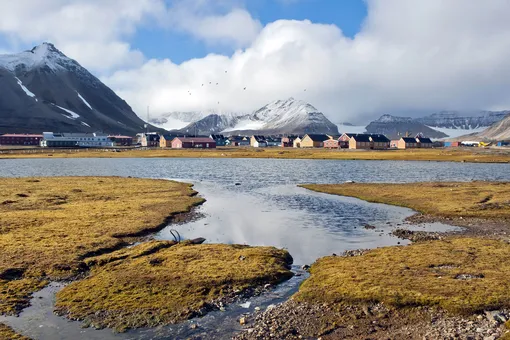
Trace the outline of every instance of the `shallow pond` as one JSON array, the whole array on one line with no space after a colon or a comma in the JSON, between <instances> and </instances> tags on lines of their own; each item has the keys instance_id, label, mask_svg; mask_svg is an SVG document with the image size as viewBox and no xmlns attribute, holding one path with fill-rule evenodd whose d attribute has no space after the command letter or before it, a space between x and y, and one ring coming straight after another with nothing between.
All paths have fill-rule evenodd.
<instances>
[{"instance_id":1,"label":"shallow pond","mask_svg":"<svg viewBox=\"0 0 510 340\"><path fill-rule=\"evenodd\" d=\"M444 231L452 228L441 224L407 225L403 219L413 214L413 210L361 201L356 199L315 193L296 186L303 183L337 183L349 180L360 182L466 181L473 180L510 180L510 164L441 163L435 162L287 160L252 159L37 159L33 160L0 160L0 177L48 176L125 176L174 179L194 183L196 190L208 201L197 210L198 217L186 223L170 226L154 236L159 239L173 239L169 229L176 229L185 238L205 237L210 243L233 243L274 246L289 249L296 265L309 264L319 257L351 249L379 247L406 243L389 235L392 230L401 225L412 229ZM184 338L193 334L207 334L206 338L229 338L239 327L236 321L240 314L257 306L263 307L284 300L293 293L305 275L301 275L278 287L275 291L251 300L249 309L236 305L228 307L226 312L215 312L197 321L201 326L192 330L189 322L177 326L115 334L110 330L81 329L79 322L70 322L51 314L54 294L60 285L53 285L36 294L31 307L24 311L19 318L0 318L18 330L36 339L156 339ZM376 226L375 230L364 230L365 223Z\"/></svg>"}]
</instances>

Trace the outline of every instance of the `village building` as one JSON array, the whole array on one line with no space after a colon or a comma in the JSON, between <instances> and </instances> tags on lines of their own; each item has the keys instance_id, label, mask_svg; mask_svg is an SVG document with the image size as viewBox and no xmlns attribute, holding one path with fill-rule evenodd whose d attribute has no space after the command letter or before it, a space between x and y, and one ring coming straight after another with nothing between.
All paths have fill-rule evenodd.
<instances>
[{"instance_id":1,"label":"village building","mask_svg":"<svg viewBox=\"0 0 510 340\"><path fill-rule=\"evenodd\" d=\"M195 149L196 148L207 149L216 148L216 144L214 140L208 137L177 137L172 140L171 147L176 149L185 148L191 148Z\"/></svg>"},{"instance_id":2,"label":"village building","mask_svg":"<svg viewBox=\"0 0 510 340\"><path fill-rule=\"evenodd\" d=\"M369 149L371 148L371 144L370 135L368 134L355 134L350 138L349 143L349 149Z\"/></svg>"},{"instance_id":3,"label":"village building","mask_svg":"<svg viewBox=\"0 0 510 340\"><path fill-rule=\"evenodd\" d=\"M226 146L227 144L227 140L228 140L224 135L218 134L212 134L208 137L212 139L216 142L216 146Z\"/></svg>"},{"instance_id":4,"label":"village building","mask_svg":"<svg viewBox=\"0 0 510 340\"><path fill-rule=\"evenodd\" d=\"M416 137L416 141L418 142L418 147L421 148L431 148L433 147L433 143L431 139L430 138L420 137Z\"/></svg>"},{"instance_id":5,"label":"village building","mask_svg":"<svg viewBox=\"0 0 510 340\"><path fill-rule=\"evenodd\" d=\"M233 146L237 147L246 146L250 146L250 140L248 137L240 136L231 136L227 139L226 144L228 146Z\"/></svg>"},{"instance_id":6,"label":"village building","mask_svg":"<svg viewBox=\"0 0 510 340\"><path fill-rule=\"evenodd\" d=\"M128 136L116 135L111 135L107 137L113 142L115 146L131 146L133 142L133 137Z\"/></svg>"},{"instance_id":7,"label":"village building","mask_svg":"<svg viewBox=\"0 0 510 340\"><path fill-rule=\"evenodd\" d=\"M349 142L351 138L351 137L355 135L355 133L343 133L338 140L339 144L339 148L349 148Z\"/></svg>"},{"instance_id":8,"label":"village building","mask_svg":"<svg viewBox=\"0 0 510 340\"><path fill-rule=\"evenodd\" d=\"M390 148L398 148L398 144L399 140L398 139L396 140L391 140L390 143Z\"/></svg>"},{"instance_id":9,"label":"village building","mask_svg":"<svg viewBox=\"0 0 510 340\"><path fill-rule=\"evenodd\" d=\"M253 147L267 147L267 142L265 137L263 136L257 135L253 135L250 140L250 145Z\"/></svg>"},{"instance_id":10,"label":"village building","mask_svg":"<svg viewBox=\"0 0 510 340\"><path fill-rule=\"evenodd\" d=\"M290 135L281 138L281 146L285 148L286 147L294 147L294 140L299 137L298 136Z\"/></svg>"},{"instance_id":11,"label":"village building","mask_svg":"<svg viewBox=\"0 0 510 340\"><path fill-rule=\"evenodd\" d=\"M498 141L496 145L497 146L499 147L510 146L510 141Z\"/></svg>"},{"instance_id":12,"label":"village building","mask_svg":"<svg viewBox=\"0 0 510 340\"><path fill-rule=\"evenodd\" d=\"M43 138L40 142L40 147L113 147L115 142L108 138L108 135L100 133L63 133L43 132Z\"/></svg>"},{"instance_id":13,"label":"village building","mask_svg":"<svg viewBox=\"0 0 510 340\"><path fill-rule=\"evenodd\" d=\"M324 141L326 141L330 139L330 137L324 134L308 134L303 137L303 138L300 143L302 148L322 148L324 145Z\"/></svg>"},{"instance_id":14,"label":"village building","mask_svg":"<svg viewBox=\"0 0 510 340\"><path fill-rule=\"evenodd\" d=\"M158 147L159 145L160 137L158 133L143 133L141 136L141 141L140 139L141 146L146 147Z\"/></svg>"},{"instance_id":15,"label":"village building","mask_svg":"<svg viewBox=\"0 0 510 340\"><path fill-rule=\"evenodd\" d=\"M164 134L159 136L159 146L162 148L171 148L172 146L172 141L177 137L183 137L182 135L170 134Z\"/></svg>"},{"instance_id":16,"label":"village building","mask_svg":"<svg viewBox=\"0 0 510 340\"><path fill-rule=\"evenodd\" d=\"M301 148L301 144L302 138L301 136L297 137L293 140L293 147L296 148Z\"/></svg>"},{"instance_id":17,"label":"village building","mask_svg":"<svg viewBox=\"0 0 510 340\"><path fill-rule=\"evenodd\" d=\"M371 134L369 138L371 143L371 149L376 150L384 150L390 148L390 140L385 136L381 134Z\"/></svg>"},{"instance_id":18,"label":"village building","mask_svg":"<svg viewBox=\"0 0 510 340\"><path fill-rule=\"evenodd\" d=\"M461 142L456 141L454 142L445 142L444 145L446 147L459 147L461 146Z\"/></svg>"},{"instance_id":19,"label":"village building","mask_svg":"<svg viewBox=\"0 0 510 340\"><path fill-rule=\"evenodd\" d=\"M5 134L0 136L0 145L16 145L39 146L40 142L43 138L43 135L33 134Z\"/></svg>"},{"instance_id":20,"label":"village building","mask_svg":"<svg viewBox=\"0 0 510 340\"><path fill-rule=\"evenodd\" d=\"M279 137L270 137L266 138L266 143L267 147L280 147L282 143L282 139Z\"/></svg>"},{"instance_id":21,"label":"village building","mask_svg":"<svg viewBox=\"0 0 510 340\"><path fill-rule=\"evenodd\" d=\"M337 139L331 139L324 141L324 148L331 149L338 149L339 147L339 140Z\"/></svg>"},{"instance_id":22,"label":"village building","mask_svg":"<svg viewBox=\"0 0 510 340\"><path fill-rule=\"evenodd\" d=\"M418 148L418 142L415 138L409 137L401 137L401 139L399 140L397 145L398 149L405 149L414 148Z\"/></svg>"}]
</instances>

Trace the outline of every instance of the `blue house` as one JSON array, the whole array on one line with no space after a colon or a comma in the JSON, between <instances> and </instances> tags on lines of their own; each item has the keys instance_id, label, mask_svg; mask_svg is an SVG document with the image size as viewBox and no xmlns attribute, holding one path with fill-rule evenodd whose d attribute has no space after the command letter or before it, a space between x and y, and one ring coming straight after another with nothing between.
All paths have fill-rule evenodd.
<instances>
[{"instance_id":1,"label":"blue house","mask_svg":"<svg viewBox=\"0 0 510 340\"><path fill-rule=\"evenodd\" d=\"M208 136L216 142L216 146L226 146L227 144L227 140L228 140L224 135L218 134L210 134L212 135Z\"/></svg>"}]
</instances>

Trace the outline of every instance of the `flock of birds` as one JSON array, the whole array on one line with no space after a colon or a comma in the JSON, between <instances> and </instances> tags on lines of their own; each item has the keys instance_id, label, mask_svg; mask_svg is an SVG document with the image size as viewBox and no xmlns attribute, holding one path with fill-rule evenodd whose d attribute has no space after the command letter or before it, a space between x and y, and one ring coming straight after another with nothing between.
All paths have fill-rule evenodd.
<instances>
[{"instance_id":1,"label":"flock of birds","mask_svg":"<svg viewBox=\"0 0 510 340\"><path fill-rule=\"evenodd\" d=\"M188 90L188 93L191 97L192 93L191 90ZM244 86L243 91L246 91L247 89L247 87L245 87ZM214 83L211 81L210 80L209 85L211 85ZM200 87L204 87L205 83L204 83L200 85L202 86ZM216 82L216 86L220 85L219 84L219 82ZM226 69L225 74L229 73L228 72ZM306 90L308 89L304 89L304 92L308 91ZM217 103L220 104L220 102Z\"/></svg>"}]
</instances>

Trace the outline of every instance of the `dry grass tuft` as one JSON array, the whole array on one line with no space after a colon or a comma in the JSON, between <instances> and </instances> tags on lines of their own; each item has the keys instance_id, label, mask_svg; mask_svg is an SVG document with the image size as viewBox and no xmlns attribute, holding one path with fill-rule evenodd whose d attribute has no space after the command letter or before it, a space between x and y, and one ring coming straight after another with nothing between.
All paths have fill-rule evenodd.
<instances>
[{"instance_id":1,"label":"dry grass tuft","mask_svg":"<svg viewBox=\"0 0 510 340\"><path fill-rule=\"evenodd\" d=\"M30 340L30 339L19 334L6 325L0 323L0 339L11 340Z\"/></svg>"},{"instance_id":2,"label":"dry grass tuft","mask_svg":"<svg viewBox=\"0 0 510 340\"><path fill-rule=\"evenodd\" d=\"M472 238L460 238L447 241L431 241L403 247L390 247L377 249L357 257L326 257L318 260L311 268L311 276L303 283L295 297L296 299L314 303L365 303L382 302L396 307L437 306L454 313L465 314L510 307L510 261L510 245L502 241Z\"/></svg>"},{"instance_id":3,"label":"dry grass tuft","mask_svg":"<svg viewBox=\"0 0 510 340\"><path fill-rule=\"evenodd\" d=\"M170 242L152 242L100 257L88 278L71 284L57 294L56 311L73 319L84 320L86 324L101 328L108 327L121 331L131 328L149 327L178 322L203 314L209 310L213 301L268 283L275 284L290 278L292 274L289 269L292 259L287 251L269 247L253 247L233 245L194 245L183 243L176 245Z\"/></svg>"},{"instance_id":4,"label":"dry grass tuft","mask_svg":"<svg viewBox=\"0 0 510 340\"><path fill-rule=\"evenodd\" d=\"M197 197L189 184L160 180L105 177L65 177L61 178L4 178L0 179L0 191L2 195L0 202L0 314L14 314L27 304L29 295L46 284L46 280L68 279L86 269L83 260L90 256L119 248L125 244L123 236L139 235L166 225L169 216L187 211L194 205L201 203L202 199Z\"/></svg>"},{"instance_id":5,"label":"dry grass tuft","mask_svg":"<svg viewBox=\"0 0 510 340\"><path fill-rule=\"evenodd\" d=\"M438 182L422 183L388 184L357 183L326 185L303 185L304 188L320 192L344 196L354 197L371 202L388 204L407 207L425 214L444 217L471 217L510 220L510 182L486 182L476 181L474 182Z\"/></svg>"}]
</instances>

